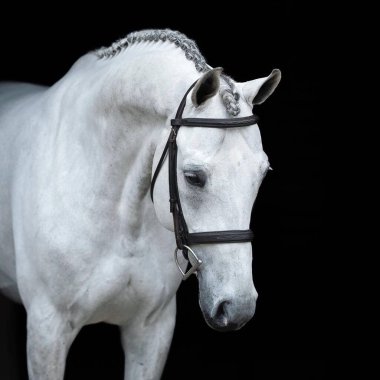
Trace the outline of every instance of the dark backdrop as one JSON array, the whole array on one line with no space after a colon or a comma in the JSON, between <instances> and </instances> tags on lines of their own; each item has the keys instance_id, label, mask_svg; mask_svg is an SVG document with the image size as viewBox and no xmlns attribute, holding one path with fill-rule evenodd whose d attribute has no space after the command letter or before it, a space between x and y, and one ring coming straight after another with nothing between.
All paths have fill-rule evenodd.
<instances>
[{"instance_id":1,"label":"dark backdrop","mask_svg":"<svg viewBox=\"0 0 380 380\"><path fill-rule=\"evenodd\" d=\"M171 8L172 16L159 6L144 5L140 11L128 10L128 4L121 5L94 6L82 15L62 3L56 5L56 9L14 9L2 12L3 21L0 25L1 63L0 79L37 82L50 85L60 78L77 58L91 49L107 45L131 31L147 28L169 28L181 31L196 41L211 66L222 66L235 80L244 81L268 75L273 68L281 68L284 77L273 96L257 109L264 146L274 171L269 173L260 190L253 213L252 224L255 233L253 273L259 297L255 318L239 332L217 333L206 326L198 306L196 279L192 278L182 285L178 293L178 316L174 338L163 379L277 379L322 379L325 355L324 332L324 272L319 246L324 194L321 175L320 159L324 148L316 115L318 107L318 61L322 23L315 29L317 9L310 4L303 6L291 1L266 1L261 4L254 2L244 6L234 2L207 12L201 9L201 3L191 12L191 4L179 3ZM122 379L123 357L116 327L101 324L84 328L71 349L68 360L66 379ZM0 297L0 379L26 379L25 358L25 314L22 307L15 305Z\"/></svg>"}]
</instances>

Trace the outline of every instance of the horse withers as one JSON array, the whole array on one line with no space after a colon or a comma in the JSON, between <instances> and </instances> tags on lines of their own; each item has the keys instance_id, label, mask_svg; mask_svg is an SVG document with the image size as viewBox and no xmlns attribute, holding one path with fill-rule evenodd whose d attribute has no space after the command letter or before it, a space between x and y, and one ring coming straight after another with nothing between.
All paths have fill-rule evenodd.
<instances>
[{"instance_id":1,"label":"horse withers","mask_svg":"<svg viewBox=\"0 0 380 380\"><path fill-rule=\"evenodd\" d=\"M125 355L125 379L160 379L174 329L176 306L175 295L183 276L188 261L198 277L200 306L208 324L217 330L240 329L254 314L257 295L252 279L252 250L248 231L252 207L262 180L270 165L263 149L257 123L251 117L252 124L238 124L252 114L252 106L264 102L280 82L280 72L275 70L267 77L239 84L206 63L195 43L182 34L169 30L147 30L134 33L108 47L91 52L80 58L63 78L49 88L27 84L5 83L0 86L0 290L10 298L25 305L27 313L27 351L30 380L63 380L67 351L83 325L104 321L120 326ZM182 111L181 128L172 121L183 97L186 102ZM235 241L216 241L225 232L235 233ZM225 121L225 129L207 124L208 119ZM197 120L198 125L186 126L184 118ZM153 204L149 192L154 172ZM168 145L173 144L168 155L163 153ZM172 255L177 246L176 260Z\"/></svg>"}]
</instances>

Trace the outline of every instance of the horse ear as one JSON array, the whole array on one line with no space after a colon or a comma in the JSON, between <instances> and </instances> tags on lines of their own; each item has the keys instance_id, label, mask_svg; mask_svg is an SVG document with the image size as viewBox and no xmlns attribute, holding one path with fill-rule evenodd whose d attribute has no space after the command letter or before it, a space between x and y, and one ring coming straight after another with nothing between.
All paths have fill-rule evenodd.
<instances>
[{"instance_id":1,"label":"horse ear","mask_svg":"<svg viewBox=\"0 0 380 380\"><path fill-rule=\"evenodd\" d=\"M197 107L204 103L206 100L214 96L218 92L220 84L220 76L223 70L223 69L219 67L211 70L206 73L199 79L194 88L192 92L191 99L195 107Z\"/></svg>"},{"instance_id":2,"label":"horse ear","mask_svg":"<svg viewBox=\"0 0 380 380\"><path fill-rule=\"evenodd\" d=\"M281 79L281 73L279 69L274 69L268 77L261 78L250 81L245 83L242 88L243 95L247 102L254 105L263 103L274 91L279 83Z\"/></svg>"}]
</instances>

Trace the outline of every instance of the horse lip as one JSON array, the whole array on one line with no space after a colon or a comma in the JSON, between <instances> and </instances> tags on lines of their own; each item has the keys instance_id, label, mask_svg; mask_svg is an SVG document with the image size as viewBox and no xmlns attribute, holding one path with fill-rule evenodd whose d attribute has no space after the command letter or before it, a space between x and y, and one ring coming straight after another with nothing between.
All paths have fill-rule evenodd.
<instances>
[{"instance_id":1,"label":"horse lip","mask_svg":"<svg viewBox=\"0 0 380 380\"><path fill-rule=\"evenodd\" d=\"M214 330L219 332L223 332L236 331L242 328L248 321L244 321L246 322L240 324L233 322L228 323L226 317L222 318L222 323L218 323L218 321L212 318L208 315L205 313L203 313L205 321L206 321L207 325L213 329Z\"/></svg>"}]
</instances>

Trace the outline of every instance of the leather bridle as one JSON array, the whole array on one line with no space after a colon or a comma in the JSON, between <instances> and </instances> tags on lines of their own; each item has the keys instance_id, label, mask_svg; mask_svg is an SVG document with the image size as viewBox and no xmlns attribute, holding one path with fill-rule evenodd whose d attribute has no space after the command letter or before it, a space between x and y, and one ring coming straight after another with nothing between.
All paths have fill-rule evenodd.
<instances>
[{"instance_id":1,"label":"leather bridle","mask_svg":"<svg viewBox=\"0 0 380 380\"><path fill-rule=\"evenodd\" d=\"M177 177L177 155L178 149L176 141L180 126L191 127L214 128L237 128L249 126L257 123L258 117L254 115L246 117L221 119L201 118L182 118L187 96L197 82L196 80L190 87L185 94L178 108L175 118L171 120L172 129L162 154L152 178L150 193L153 202L153 192L156 180L165 160L167 153L169 158L169 177L170 211L173 215L175 236L177 248L175 250L175 260L184 280L197 270L202 262L197 256L190 246L200 244L212 244L249 242L253 240L253 233L250 229L246 230L230 230L189 233L182 209L179 195ZM184 272L179 265L177 252L180 250L192 266L187 272Z\"/></svg>"}]
</instances>

